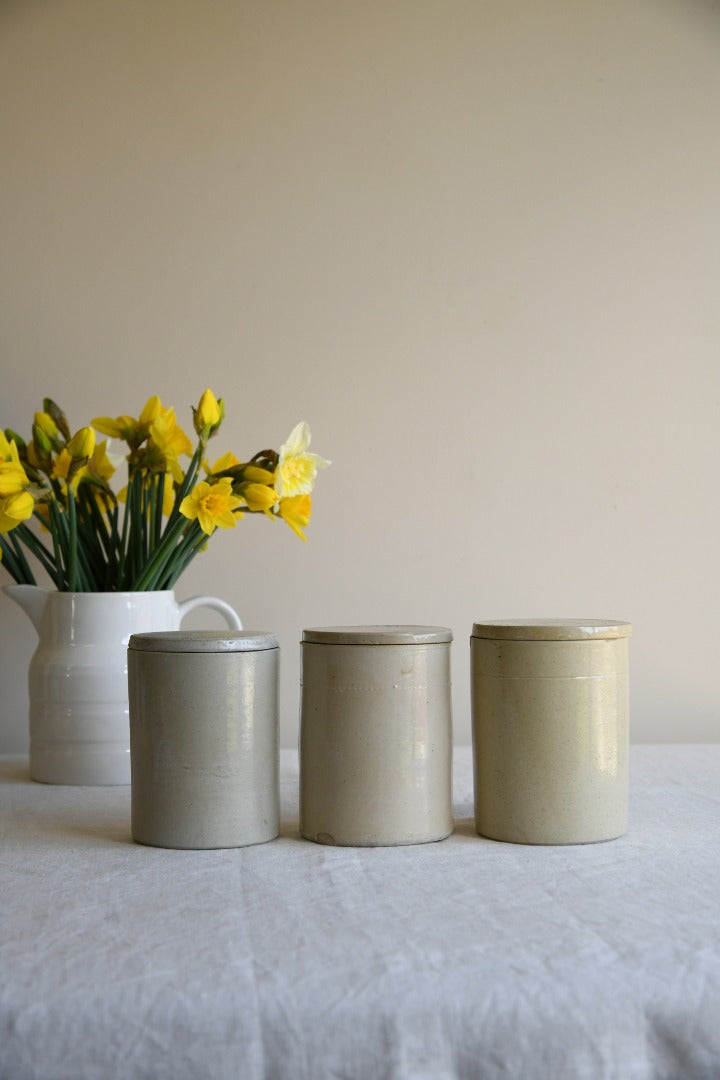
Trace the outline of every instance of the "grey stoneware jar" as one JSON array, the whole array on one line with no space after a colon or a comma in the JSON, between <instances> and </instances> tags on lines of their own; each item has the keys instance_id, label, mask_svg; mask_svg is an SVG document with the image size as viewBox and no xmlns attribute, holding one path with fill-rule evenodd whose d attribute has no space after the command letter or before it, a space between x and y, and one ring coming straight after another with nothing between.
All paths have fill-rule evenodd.
<instances>
[{"instance_id":1,"label":"grey stoneware jar","mask_svg":"<svg viewBox=\"0 0 720 1080\"><path fill-rule=\"evenodd\" d=\"M160 847L192 849L227 848L263 843L279 835L278 737L279 645L273 633L220 631L157 632L132 635L127 649L130 716L132 835L137 842Z\"/></svg>"},{"instance_id":2,"label":"grey stoneware jar","mask_svg":"<svg viewBox=\"0 0 720 1080\"><path fill-rule=\"evenodd\" d=\"M441 840L453 830L451 790L452 737L450 665L451 630L440 627L387 625L312 628L304 630L302 645L302 693L300 739L300 826L303 837L320 843L353 846L375 846L415 844Z\"/></svg>"},{"instance_id":3,"label":"grey stoneware jar","mask_svg":"<svg viewBox=\"0 0 720 1080\"><path fill-rule=\"evenodd\" d=\"M471 639L472 715L475 780L475 812L477 833L493 839L528 844L567 844L595 842L616 838L627 831L629 718L628 713L628 637L632 626L624 621L583 619L534 619L475 623Z\"/></svg>"}]
</instances>

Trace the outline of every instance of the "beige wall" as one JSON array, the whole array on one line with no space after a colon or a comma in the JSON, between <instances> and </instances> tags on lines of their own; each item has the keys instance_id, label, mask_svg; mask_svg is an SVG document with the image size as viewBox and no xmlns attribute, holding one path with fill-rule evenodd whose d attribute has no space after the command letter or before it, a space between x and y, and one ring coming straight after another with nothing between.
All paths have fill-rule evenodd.
<instances>
[{"instance_id":1,"label":"beige wall","mask_svg":"<svg viewBox=\"0 0 720 1080\"><path fill-rule=\"evenodd\" d=\"M473 620L501 616L584 615L632 619L633 725L636 741L718 739L718 588L720 377L720 12L715 4L658 0L255 0L6 0L0 6L0 423L25 430L44 393L63 403L75 426L100 413L136 412L153 391L185 417L206 384L227 399L228 419L216 446L242 455L281 441L298 418L310 420L317 450L335 461L318 486L309 543L302 546L282 524L253 519L217 539L182 581L180 595L214 591L237 605L249 627L275 629L283 645L283 737L290 746L297 733L299 638L304 624L428 621L453 627L456 736L469 741L468 637ZM25 675L34 632L4 596L1 601L2 750L26 746Z\"/></svg>"}]
</instances>

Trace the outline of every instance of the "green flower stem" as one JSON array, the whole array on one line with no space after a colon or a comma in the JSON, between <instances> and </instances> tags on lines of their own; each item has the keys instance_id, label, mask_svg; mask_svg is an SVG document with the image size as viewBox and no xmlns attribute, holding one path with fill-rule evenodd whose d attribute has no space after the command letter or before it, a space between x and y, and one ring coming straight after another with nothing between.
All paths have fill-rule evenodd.
<instances>
[{"instance_id":1,"label":"green flower stem","mask_svg":"<svg viewBox=\"0 0 720 1080\"><path fill-rule=\"evenodd\" d=\"M112 587L112 583L118 580L117 569L117 546L93 493L85 492L85 508L97 540L96 578L101 591Z\"/></svg>"},{"instance_id":2,"label":"green flower stem","mask_svg":"<svg viewBox=\"0 0 720 1080\"><path fill-rule=\"evenodd\" d=\"M165 563L154 587L165 589L170 589L182 572L197 553L200 547L204 546L209 538L202 531L197 522L188 523L187 531L175 548Z\"/></svg>"},{"instance_id":3,"label":"green flower stem","mask_svg":"<svg viewBox=\"0 0 720 1080\"><path fill-rule=\"evenodd\" d=\"M142 564L145 565L149 557L150 549L149 535L150 537L149 521L150 505L151 499L148 497L152 489L152 477L146 475L140 491L140 514L142 543L141 547L142 553Z\"/></svg>"},{"instance_id":4,"label":"green flower stem","mask_svg":"<svg viewBox=\"0 0 720 1080\"><path fill-rule=\"evenodd\" d=\"M48 551L44 544L37 538L27 525L23 523L17 529L18 537L35 556L52 579L57 588L57 571L56 562L53 558L52 553Z\"/></svg>"},{"instance_id":5,"label":"green flower stem","mask_svg":"<svg viewBox=\"0 0 720 1080\"><path fill-rule=\"evenodd\" d=\"M149 479L146 491L146 500L145 504L146 514L146 549L145 558L147 559L154 551L156 546L155 539L157 508L156 492L157 490L157 478L153 474Z\"/></svg>"},{"instance_id":6,"label":"green flower stem","mask_svg":"<svg viewBox=\"0 0 720 1080\"><path fill-rule=\"evenodd\" d=\"M124 589L123 574L124 551L122 547L119 524L119 507L116 501L108 513L109 523L109 532L114 550L113 565L108 567L108 572L106 580L106 589L111 590L115 589L120 590Z\"/></svg>"},{"instance_id":7,"label":"green flower stem","mask_svg":"<svg viewBox=\"0 0 720 1080\"><path fill-rule=\"evenodd\" d=\"M123 517L122 534L119 538L118 561L118 588L122 591L125 587L125 583L130 517L128 510L128 503L130 487L132 480L131 476L128 483L127 494ZM119 511L116 506L115 520L117 533L117 518Z\"/></svg>"},{"instance_id":8,"label":"green flower stem","mask_svg":"<svg viewBox=\"0 0 720 1080\"><path fill-rule=\"evenodd\" d=\"M102 585L104 562L102 552L93 529L86 520L81 520L80 509L76 500L77 550L77 564L78 568L77 591L99 591Z\"/></svg>"},{"instance_id":9,"label":"green flower stem","mask_svg":"<svg viewBox=\"0 0 720 1080\"><path fill-rule=\"evenodd\" d=\"M78 592L79 571L78 566L77 521L75 498L72 490L72 486L68 483L67 500L67 510L69 531L68 544L68 592Z\"/></svg>"},{"instance_id":10,"label":"green flower stem","mask_svg":"<svg viewBox=\"0 0 720 1080\"><path fill-rule=\"evenodd\" d=\"M78 543L78 562L92 591L99 591L102 587L107 558L90 511L86 496L82 500L79 496L76 500Z\"/></svg>"},{"instance_id":11,"label":"green flower stem","mask_svg":"<svg viewBox=\"0 0 720 1080\"><path fill-rule=\"evenodd\" d=\"M24 553L21 545L16 534L16 529L10 535L10 540L28 583L32 584L36 584L35 578Z\"/></svg>"},{"instance_id":12,"label":"green flower stem","mask_svg":"<svg viewBox=\"0 0 720 1080\"><path fill-rule=\"evenodd\" d=\"M0 536L0 552L2 555L2 564L17 584L35 584L35 580L28 580L21 566L16 557L14 548L9 541L4 536Z\"/></svg>"},{"instance_id":13,"label":"green flower stem","mask_svg":"<svg viewBox=\"0 0 720 1080\"><path fill-rule=\"evenodd\" d=\"M61 510L55 498L48 502L51 521L50 528L55 556L55 561L57 569L57 587L59 591L66 591L68 586L67 569L67 524L65 520L65 516Z\"/></svg>"},{"instance_id":14,"label":"green flower stem","mask_svg":"<svg viewBox=\"0 0 720 1080\"><path fill-rule=\"evenodd\" d=\"M83 511L85 519L95 535L98 544L102 549L105 559L111 559L113 552L108 529L93 491L81 486L80 490L83 496Z\"/></svg>"},{"instance_id":15,"label":"green flower stem","mask_svg":"<svg viewBox=\"0 0 720 1080\"><path fill-rule=\"evenodd\" d=\"M128 533L127 562L127 584L130 589L136 588L134 583L144 564L143 553L142 491L143 477L140 469L136 470L128 487L125 515L129 518L130 526Z\"/></svg>"},{"instance_id":16,"label":"green flower stem","mask_svg":"<svg viewBox=\"0 0 720 1080\"><path fill-rule=\"evenodd\" d=\"M161 542L147 565L131 587L135 591L144 591L156 588L156 580L162 575L168 558L171 554L188 523L185 518L179 518L172 527L166 529Z\"/></svg>"},{"instance_id":17,"label":"green flower stem","mask_svg":"<svg viewBox=\"0 0 720 1080\"><path fill-rule=\"evenodd\" d=\"M172 571L164 582L163 587L167 589L171 589L188 566L195 557L205 546L210 538L196 526L197 532L192 534L192 542L188 547L186 553L182 559L176 561L172 569Z\"/></svg>"},{"instance_id":18,"label":"green flower stem","mask_svg":"<svg viewBox=\"0 0 720 1080\"><path fill-rule=\"evenodd\" d=\"M157 477L157 483L155 497L153 503L154 516L153 529L153 551L158 546L161 540L162 530L162 511L164 499L166 476L164 472L160 472Z\"/></svg>"}]
</instances>

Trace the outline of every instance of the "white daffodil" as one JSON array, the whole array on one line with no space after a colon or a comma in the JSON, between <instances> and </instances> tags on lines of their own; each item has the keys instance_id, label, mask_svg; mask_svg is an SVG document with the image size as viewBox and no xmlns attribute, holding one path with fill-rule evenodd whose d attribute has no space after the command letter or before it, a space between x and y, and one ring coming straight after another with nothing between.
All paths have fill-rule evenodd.
<instances>
[{"instance_id":1,"label":"white daffodil","mask_svg":"<svg viewBox=\"0 0 720 1080\"><path fill-rule=\"evenodd\" d=\"M311 493L318 469L326 467L332 463L318 454L307 452L312 438L309 426L306 421L301 421L294 428L280 450L274 485L278 498L285 498Z\"/></svg>"}]
</instances>

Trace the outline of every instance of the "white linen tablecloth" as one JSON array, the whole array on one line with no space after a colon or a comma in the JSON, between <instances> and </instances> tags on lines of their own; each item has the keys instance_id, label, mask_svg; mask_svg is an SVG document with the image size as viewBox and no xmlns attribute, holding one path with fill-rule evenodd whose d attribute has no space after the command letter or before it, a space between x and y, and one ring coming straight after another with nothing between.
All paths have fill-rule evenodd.
<instances>
[{"instance_id":1,"label":"white linen tablecloth","mask_svg":"<svg viewBox=\"0 0 720 1080\"><path fill-rule=\"evenodd\" d=\"M597 846L521 847L482 839L473 832L471 751L459 747L455 756L456 833L440 844L378 849L325 848L302 840L297 831L297 755L284 750L281 761L283 824L281 839L252 848L199 852L153 849L131 843L128 788L58 788L29 782L25 759L0 759L0 1077L81 1080L85 1078L360 1080L449 1080L453 1078L683 1078L720 1078L720 745L631 748L631 823L627 837Z\"/></svg>"}]
</instances>

